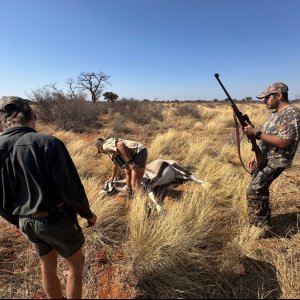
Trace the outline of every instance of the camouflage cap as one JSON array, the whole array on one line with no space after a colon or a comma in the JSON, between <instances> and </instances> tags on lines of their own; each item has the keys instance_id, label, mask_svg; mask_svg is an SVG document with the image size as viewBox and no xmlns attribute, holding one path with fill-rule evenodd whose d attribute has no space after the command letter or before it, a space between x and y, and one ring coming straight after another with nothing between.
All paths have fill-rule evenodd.
<instances>
[{"instance_id":1,"label":"camouflage cap","mask_svg":"<svg viewBox=\"0 0 300 300\"><path fill-rule=\"evenodd\" d=\"M276 82L266 88L263 92L256 96L258 99L262 99L266 97L271 94L276 93L287 93L288 91L288 86L285 84L280 82Z\"/></svg>"},{"instance_id":2,"label":"camouflage cap","mask_svg":"<svg viewBox=\"0 0 300 300\"><path fill-rule=\"evenodd\" d=\"M24 99L20 97L14 96L3 96L0 100L0 107L1 111L10 112L25 112L31 109L28 103L28 100Z\"/></svg>"}]
</instances>

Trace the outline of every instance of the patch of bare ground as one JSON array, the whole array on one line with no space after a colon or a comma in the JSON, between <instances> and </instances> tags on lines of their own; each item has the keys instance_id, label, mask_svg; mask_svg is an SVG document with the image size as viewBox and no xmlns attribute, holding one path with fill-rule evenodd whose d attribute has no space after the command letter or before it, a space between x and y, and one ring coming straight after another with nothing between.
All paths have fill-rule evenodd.
<instances>
[{"instance_id":1,"label":"patch of bare ground","mask_svg":"<svg viewBox=\"0 0 300 300\"><path fill-rule=\"evenodd\" d=\"M124 283L126 279L123 278L124 275L120 272L122 265L126 265L126 257L124 253L120 251L116 251L110 258L105 251L99 251L97 255L98 267L100 272L99 279L99 288L97 292L97 299L134 299L137 295L135 291L133 291L132 287L126 286Z\"/></svg>"},{"instance_id":2,"label":"patch of bare ground","mask_svg":"<svg viewBox=\"0 0 300 300\"><path fill-rule=\"evenodd\" d=\"M1 236L0 239L0 266L1 272L6 273L8 274L13 272L13 265L11 264L22 252L24 248L23 244L24 242L24 238L20 232L17 228L5 222L2 227L1 230L3 230L6 234ZM7 238L9 235L9 239Z\"/></svg>"}]
</instances>

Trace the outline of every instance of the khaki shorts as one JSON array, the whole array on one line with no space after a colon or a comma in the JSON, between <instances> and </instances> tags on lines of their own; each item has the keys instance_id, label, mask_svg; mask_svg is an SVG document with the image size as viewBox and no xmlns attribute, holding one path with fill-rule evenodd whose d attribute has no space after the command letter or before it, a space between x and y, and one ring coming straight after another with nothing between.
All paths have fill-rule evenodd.
<instances>
[{"instance_id":1,"label":"khaki shorts","mask_svg":"<svg viewBox=\"0 0 300 300\"><path fill-rule=\"evenodd\" d=\"M147 148L142 149L137 155L135 155L133 160L135 164L139 166L144 168L146 166L148 154Z\"/></svg>"},{"instance_id":2,"label":"khaki shorts","mask_svg":"<svg viewBox=\"0 0 300 300\"><path fill-rule=\"evenodd\" d=\"M67 213L62 213L60 217L55 224L49 223L47 217L43 218L21 217L19 219L19 228L28 238L32 242L36 252L40 257L47 254L54 249L59 255L65 258L71 256L77 252L83 245L85 241L83 233L81 228L78 223L73 220L71 216Z\"/></svg>"}]
</instances>

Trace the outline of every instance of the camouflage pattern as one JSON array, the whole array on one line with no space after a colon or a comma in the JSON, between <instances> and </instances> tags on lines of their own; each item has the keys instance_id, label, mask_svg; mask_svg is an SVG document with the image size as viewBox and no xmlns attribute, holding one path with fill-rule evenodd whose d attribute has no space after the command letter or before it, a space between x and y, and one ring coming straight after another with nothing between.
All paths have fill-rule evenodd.
<instances>
[{"instance_id":1,"label":"camouflage pattern","mask_svg":"<svg viewBox=\"0 0 300 300\"><path fill-rule=\"evenodd\" d=\"M19 97L13 96L4 96L0 98L0 109L2 113L17 112L23 112L27 111L31 109L28 103L28 100Z\"/></svg>"},{"instance_id":2,"label":"camouflage pattern","mask_svg":"<svg viewBox=\"0 0 300 300\"><path fill-rule=\"evenodd\" d=\"M266 97L271 94L276 93L287 93L288 91L288 86L285 84L280 82L276 82L266 88L263 92L256 96L258 99L262 99Z\"/></svg>"},{"instance_id":3,"label":"camouflage pattern","mask_svg":"<svg viewBox=\"0 0 300 300\"><path fill-rule=\"evenodd\" d=\"M257 170L253 175L252 181L247 191L247 200L249 223L252 225L260 227L269 224L271 217L271 211L269 203L269 187L274 180L283 172L284 168L274 168L267 166L262 170Z\"/></svg>"},{"instance_id":4,"label":"camouflage pattern","mask_svg":"<svg viewBox=\"0 0 300 300\"><path fill-rule=\"evenodd\" d=\"M281 111L272 113L268 121L266 122L261 131L265 133L275 135L280 137L283 139L292 139L292 143L285 148L279 148L275 146L269 144L261 140L259 145L261 149L264 156L268 161L268 165L274 168L279 167L285 168L291 165L299 143L300 135L300 114L290 105Z\"/></svg>"},{"instance_id":5,"label":"camouflage pattern","mask_svg":"<svg viewBox=\"0 0 300 300\"><path fill-rule=\"evenodd\" d=\"M252 181L249 186L247 192L248 215L250 224L257 226L269 225L268 224L271 218L271 210L269 204L269 188L271 184L285 169L291 165L299 143L300 133L300 114L291 105L279 112L273 112L269 119L263 127L262 132L278 136L284 139L291 139L292 141L290 145L283 149L269 144L263 141L260 141L260 147L264 156L268 161L268 165L262 170L258 170L253 174Z\"/></svg>"}]
</instances>

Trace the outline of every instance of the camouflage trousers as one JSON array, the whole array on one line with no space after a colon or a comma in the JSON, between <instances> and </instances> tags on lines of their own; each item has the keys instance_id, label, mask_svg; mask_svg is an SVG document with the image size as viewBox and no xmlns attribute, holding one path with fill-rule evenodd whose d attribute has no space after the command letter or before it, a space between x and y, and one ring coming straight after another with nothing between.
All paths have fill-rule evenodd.
<instances>
[{"instance_id":1,"label":"camouflage trousers","mask_svg":"<svg viewBox=\"0 0 300 300\"><path fill-rule=\"evenodd\" d=\"M283 172L284 168L275 168L267 166L261 170L257 170L253 175L252 180L248 188L246 196L247 198L248 216L250 224L259 227L269 224L271 217L271 211L269 203L269 188L272 182Z\"/></svg>"}]
</instances>

